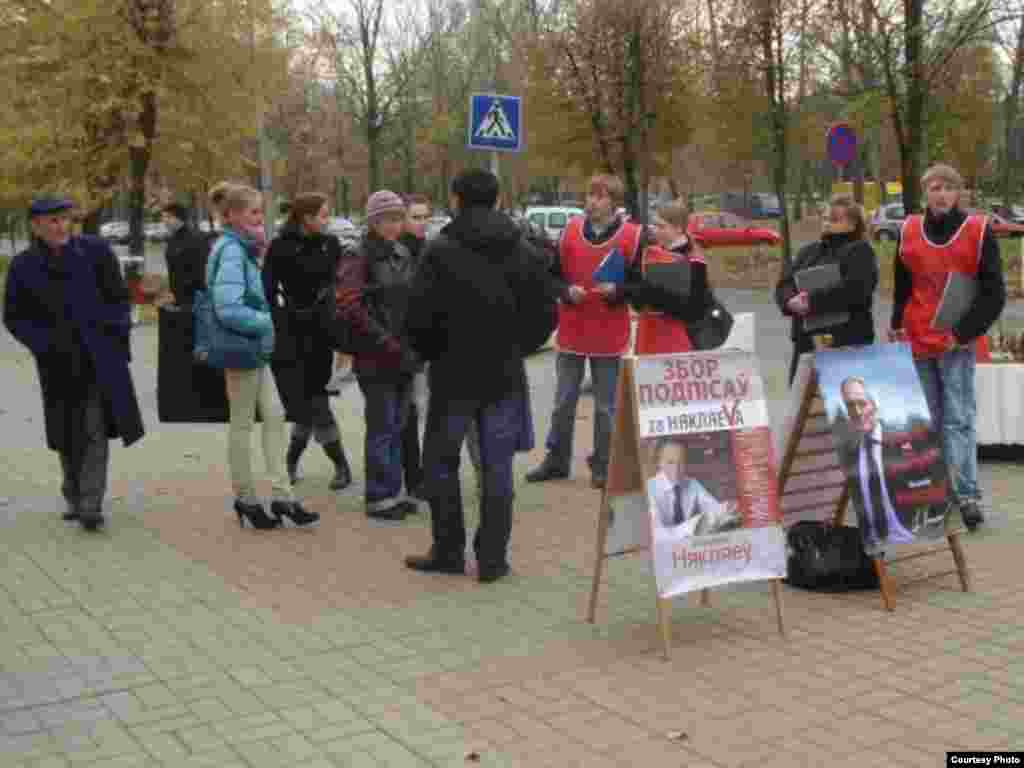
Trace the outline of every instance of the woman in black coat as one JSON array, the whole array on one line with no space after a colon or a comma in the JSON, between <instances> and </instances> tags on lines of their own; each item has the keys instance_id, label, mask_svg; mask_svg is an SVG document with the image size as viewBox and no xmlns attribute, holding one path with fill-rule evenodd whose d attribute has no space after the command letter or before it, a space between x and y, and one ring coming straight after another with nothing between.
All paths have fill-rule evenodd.
<instances>
[{"instance_id":1,"label":"woman in black coat","mask_svg":"<svg viewBox=\"0 0 1024 768\"><path fill-rule=\"evenodd\" d=\"M333 291L336 271L342 248L336 237L325 233L329 212L326 195L306 194L298 197L291 205L287 222L279 235L271 243L263 266L263 281L268 300L276 317L286 315L288 321L274 328L278 336L274 348L291 351L286 359L277 358L272 366L289 420L293 421L293 430L286 458L287 469L294 485L299 479L298 463L312 436L317 440L336 467L330 486L332 490L344 490L351 482L351 473L336 421L330 407L326 386L332 374L334 352L320 323L321 313L314 311L306 312Z\"/></svg>"},{"instance_id":2,"label":"woman in black coat","mask_svg":"<svg viewBox=\"0 0 1024 768\"><path fill-rule=\"evenodd\" d=\"M876 341L872 311L873 296L879 279L877 258L871 246L865 238L866 228L862 209L848 195L832 196L823 224L821 239L803 247L791 264L785 265L775 291L776 302L783 314L792 317L791 337L794 343L789 379L792 383L801 354L814 350L813 336L824 334L831 335L833 347L870 345ZM805 271L815 267L825 267L837 265L839 279L831 284L829 280L810 281L812 274ZM811 288L802 289L796 284L798 280Z\"/></svg>"}]
</instances>

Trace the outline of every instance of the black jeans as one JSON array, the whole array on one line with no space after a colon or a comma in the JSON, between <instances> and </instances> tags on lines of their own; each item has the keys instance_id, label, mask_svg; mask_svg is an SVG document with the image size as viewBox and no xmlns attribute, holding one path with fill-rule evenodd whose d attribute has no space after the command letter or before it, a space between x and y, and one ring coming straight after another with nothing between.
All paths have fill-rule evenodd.
<instances>
[{"instance_id":1,"label":"black jeans","mask_svg":"<svg viewBox=\"0 0 1024 768\"><path fill-rule=\"evenodd\" d=\"M481 570L505 565L511 530L512 499L514 487L512 469L514 454L521 437L525 399L519 394L491 403L462 399L455 400L437 396L432 389L425 438L425 491L431 503L432 525L435 553L442 559L461 559L465 550L466 538L459 474L462 444L468 430L478 422L483 491L480 525L474 539L474 548Z\"/></svg>"}]
</instances>

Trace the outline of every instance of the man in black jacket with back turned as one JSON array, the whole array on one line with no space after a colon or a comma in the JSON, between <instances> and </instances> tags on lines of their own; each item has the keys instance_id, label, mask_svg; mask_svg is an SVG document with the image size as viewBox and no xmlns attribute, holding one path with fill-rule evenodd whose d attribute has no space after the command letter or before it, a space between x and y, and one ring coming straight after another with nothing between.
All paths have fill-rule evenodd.
<instances>
[{"instance_id":1,"label":"man in black jacket with back turned","mask_svg":"<svg viewBox=\"0 0 1024 768\"><path fill-rule=\"evenodd\" d=\"M171 203L162 208L162 221L170 233L165 248L165 259L167 264L169 288L174 297L175 303L184 306L192 306L195 292L204 287L207 249L206 239L189 225L189 212L185 207L177 203Z\"/></svg>"},{"instance_id":2,"label":"man in black jacket with back turned","mask_svg":"<svg viewBox=\"0 0 1024 768\"><path fill-rule=\"evenodd\" d=\"M495 210L499 192L497 178L485 170L468 170L453 181L451 205L457 216L425 250L406 317L406 334L416 352L429 363L430 395L424 450L425 466L424 494L431 504L433 546L426 556L406 557L407 567L425 572L463 573L466 536L459 479L460 450L467 430L475 419L479 426L483 481L481 521L474 540L479 581L492 582L508 574L507 549L511 531L513 494L512 459L529 427L526 372L522 358L545 343L556 325L556 309L540 256L527 244L511 219Z\"/></svg>"}]
</instances>

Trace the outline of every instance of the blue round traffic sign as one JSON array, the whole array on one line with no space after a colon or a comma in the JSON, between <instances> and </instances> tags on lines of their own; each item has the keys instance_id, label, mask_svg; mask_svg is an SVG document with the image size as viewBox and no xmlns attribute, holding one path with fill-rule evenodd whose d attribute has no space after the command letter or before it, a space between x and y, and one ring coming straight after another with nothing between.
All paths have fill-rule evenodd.
<instances>
[{"instance_id":1,"label":"blue round traffic sign","mask_svg":"<svg viewBox=\"0 0 1024 768\"><path fill-rule=\"evenodd\" d=\"M856 136L851 126L846 122L833 124L830 128L827 137L827 150L829 158L833 164L840 166L848 164L856 157L857 145Z\"/></svg>"}]
</instances>

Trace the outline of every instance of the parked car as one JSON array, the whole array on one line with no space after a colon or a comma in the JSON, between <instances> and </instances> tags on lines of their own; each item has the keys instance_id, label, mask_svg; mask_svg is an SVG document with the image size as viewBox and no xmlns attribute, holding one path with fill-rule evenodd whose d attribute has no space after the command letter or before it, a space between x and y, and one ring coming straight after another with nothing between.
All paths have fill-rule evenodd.
<instances>
[{"instance_id":1,"label":"parked car","mask_svg":"<svg viewBox=\"0 0 1024 768\"><path fill-rule=\"evenodd\" d=\"M1018 238L1024 236L1024 222L1020 222L1009 220L998 213L993 212L977 211L988 216L992 233L996 237L1011 237Z\"/></svg>"},{"instance_id":2,"label":"parked car","mask_svg":"<svg viewBox=\"0 0 1024 768\"><path fill-rule=\"evenodd\" d=\"M904 206L900 203L879 206L869 221L869 229L872 239L880 241L885 240L897 241L905 218Z\"/></svg>"},{"instance_id":3,"label":"parked car","mask_svg":"<svg viewBox=\"0 0 1024 768\"><path fill-rule=\"evenodd\" d=\"M148 223L144 225L144 236L146 240L157 242L161 242L167 240L170 234L166 226L163 222L155 222L153 223Z\"/></svg>"},{"instance_id":4,"label":"parked car","mask_svg":"<svg viewBox=\"0 0 1024 768\"><path fill-rule=\"evenodd\" d=\"M995 205L992 212L1012 224L1024 224L1024 206L1015 205L1011 206L1001 205Z\"/></svg>"},{"instance_id":5,"label":"parked car","mask_svg":"<svg viewBox=\"0 0 1024 768\"><path fill-rule=\"evenodd\" d=\"M754 219L782 218L782 209L779 199L776 195L769 193L752 192L746 195L742 192L723 192L720 197L720 206L722 210L745 218Z\"/></svg>"},{"instance_id":6,"label":"parked car","mask_svg":"<svg viewBox=\"0 0 1024 768\"><path fill-rule=\"evenodd\" d=\"M130 227L128 221L112 221L102 225L99 230L100 236L114 243L127 243L130 237Z\"/></svg>"},{"instance_id":7,"label":"parked car","mask_svg":"<svg viewBox=\"0 0 1024 768\"><path fill-rule=\"evenodd\" d=\"M751 222L729 212L713 211L707 211L690 214L688 228L689 235L702 246L708 248L731 246L776 245L783 240L778 232L770 228L753 226Z\"/></svg>"},{"instance_id":8,"label":"parked car","mask_svg":"<svg viewBox=\"0 0 1024 768\"><path fill-rule=\"evenodd\" d=\"M328 220L326 227L326 233L339 237L339 239L345 239L350 237L357 231L357 227L350 219L343 217L333 217Z\"/></svg>"},{"instance_id":9,"label":"parked car","mask_svg":"<svg viewBox=\"0 0 1024 768\"><path fill-rule=\"evenodd\" d=\"M430 240L437 236L441 231L453 219L446 215L436 215L431 217L427 224L426 231L426 239Z\"/></svg>"},{"instance_id":10,"label":"parked car","mask_svg":"<svg viewBox=\"0 0 1024 768\"><path fill-rule=\"evenodd\" d=\"M535 206L527 209L526 217L531 223L544 229L549 238L557 242L572 216L581 216L585 213L581 207L551 206Z\"/></svg>"}]
</instances>

